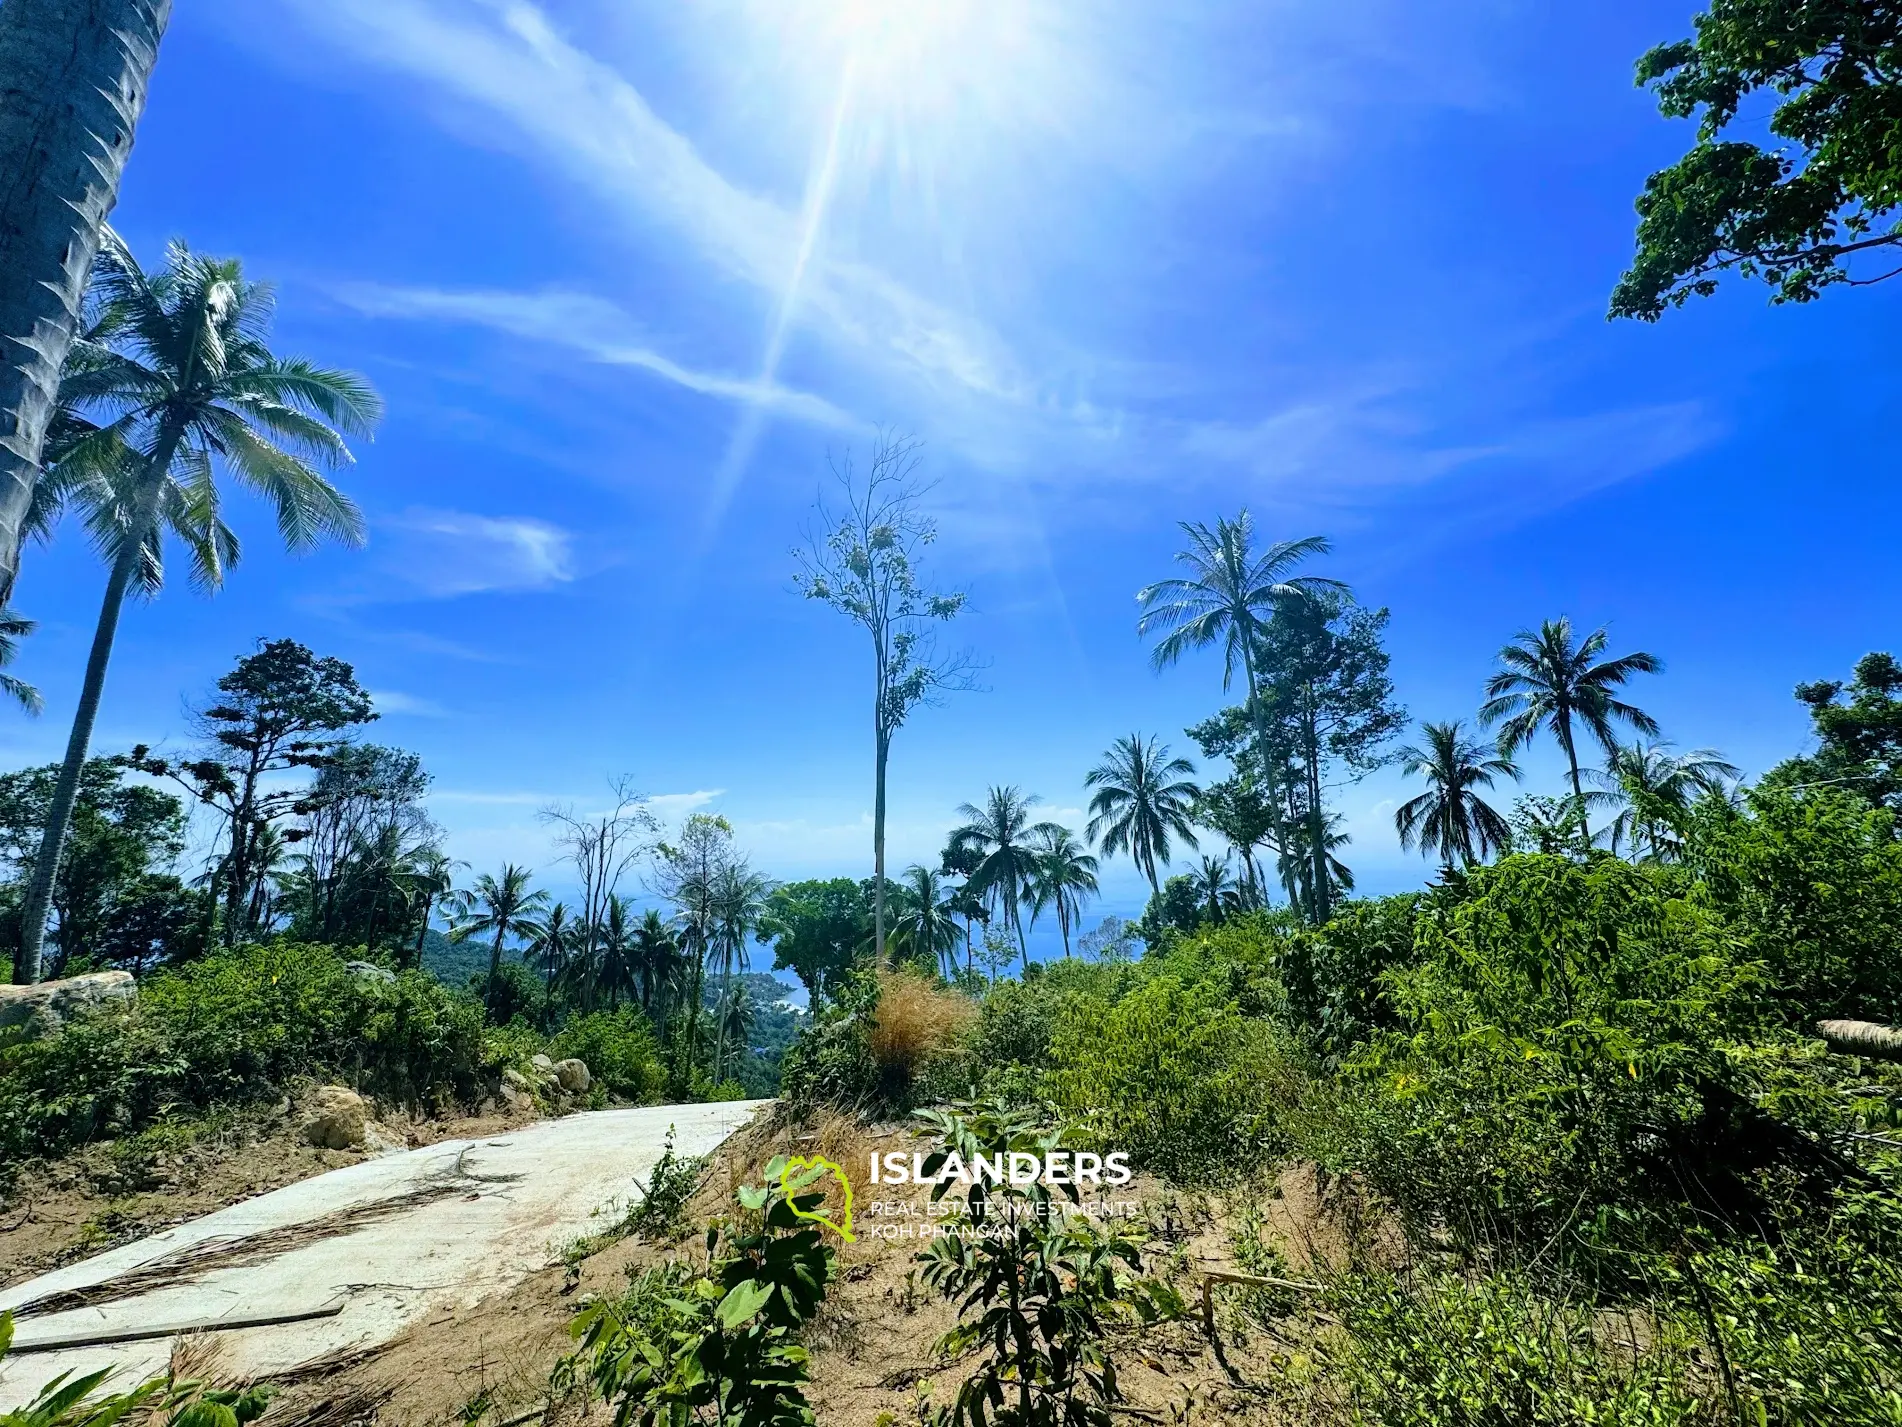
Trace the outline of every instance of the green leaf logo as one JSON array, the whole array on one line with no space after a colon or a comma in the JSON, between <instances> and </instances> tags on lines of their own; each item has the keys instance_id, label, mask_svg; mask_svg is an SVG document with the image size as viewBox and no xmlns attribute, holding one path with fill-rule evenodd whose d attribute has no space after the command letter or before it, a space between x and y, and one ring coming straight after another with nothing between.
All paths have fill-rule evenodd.
<instances>
[{"instance_id":1,"label":"green leaf logo","mask_svg":"<svg viewBox=\"0 0 1902 1427\"><path fill-rule=\"evenodd\" d=\"M836 1232L847 1242L857 1242L851 1230L853 1194L850 1182L840 1166L823 1156L792 1158L786 1162L780 1173L780 1186L788 1205L796 1217L818 1223ZM797 1196L806 1192L828 1172L836 1180L843 1193L843 1209L836 1223L822 1212L800 1210L794 1202Z\"/></svg>"}]
</instances>

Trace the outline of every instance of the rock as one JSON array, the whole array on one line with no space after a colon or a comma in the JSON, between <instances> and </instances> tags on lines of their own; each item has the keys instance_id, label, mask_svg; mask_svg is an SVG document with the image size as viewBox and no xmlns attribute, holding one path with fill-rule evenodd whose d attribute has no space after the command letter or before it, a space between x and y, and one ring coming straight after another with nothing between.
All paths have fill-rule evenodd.
<instances>
[{"instance_id":1,"label":"rock","mask_svg":"<svg viewBox=\"0 0 1902 1427\"><path fill-rule=\"evenodd\" d=\"M308 1102L302 1131L307 1141L316 1146L333 1149L357 1148L366 1144L369 1108L363 1098L354 1091L342 1086L324 1086L315 1091Z\"/></svg>"},{"instance_id":2,"label":"rock","mask_svg":"<svg viewBox=\"0 0 1902 1427\"><path fill-rule=\"evenodd\" d=\"M396 979L395 973L389 969L361 960L346 961L346 969L360 977L392 985Z\"/></svg>"},{"instance_id":3,"label":"rock","mask_svg":"<svg viewBox=\"0 0 1902 1427\"><path fill-rule=\"evenodd\" d=\"M511 1089L517 1092L529 1092L533 1089L530 1080L520 1071L513 1067L507 1067L502 1073L501 1081L505 1091Z\"/></svg>"},{"instance_id":4,"label":"rock","mask_svg":"<svg viewBox=\"0 0 1902 1427\"><path fill-rule=\"evenodd\" d=\"M512 1112L533 1111L536 1107L533 1095L530 1092L505 1083L502 1090L501 1097L505 1108Z\"/></svg>"},{"instance_id":5,"label":"rock","mask_svg":"<svg viewBox=\"0 0 1902 1427\"><path fill-rule=\"evenodd\" d=\"M531 1058L531 1065L537 1069L546 1072L552 1072L554 1068L554 1063L550 1057L545 1054L538 1053Z\"/></svg>"},{"instance_id":6,"label":"rock","mask_svg":"<svg viewBox=\"0 0 1902 1427\"><path fill-rule=\"evenodd\" d=\"M591 1073L585 1063L577 1058L568 1058L554 1063L553 1071L562 1090L572 1094L586 1094L592 1085Z\"/></svg>"},{"instance_id":7,"label":"rock","mask_svg":"<svg viewBox=\"0 0 1902 1427\"><path fill-rule=\"evenodd\" d=\"M132 975L122 971L107 971L25 986L0 985L0 1032L22 1029L29 1040L56 1033L69 1018L110 1005L131 1003L137 992Z\"/></svg>"}]
</instances>

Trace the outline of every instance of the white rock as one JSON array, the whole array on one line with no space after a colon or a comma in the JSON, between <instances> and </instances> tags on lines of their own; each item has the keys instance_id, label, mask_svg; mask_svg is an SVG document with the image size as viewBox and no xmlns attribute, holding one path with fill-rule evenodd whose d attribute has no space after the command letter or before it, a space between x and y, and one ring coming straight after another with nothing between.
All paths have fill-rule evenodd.
<instances>
[{"instance_id":1,"label":"white rock","mask_svg":"<svg viewBox=\"0 0 1902 1427\"><path fill-rule=\"evenodd\" d=\"M129 1003L137 993L132 975L122 971L108 971L24 986L0 985L0 1032L24 1027L28 1039L53 1034L72 1016L112 1004Z\"/></svg>"},{"instance_id":2,"label":"white rock","mask_svg":"<svg viewBox=\"0 0 1902 1427\"><path fill-rule=\"evenodd\" d=\"M369 1108L361 1096L349 1088L340 1086L322 1086L314 1092L307 1104L302 1130L307 1141L320 1147L338 1149L362 1147L366 1142L366 1129L369 1118Z\"/></svg>"},{"instance_id":3,"label":"white rock","mask_svg":"<svg viewBox=\"0 0 1902 1427\"><path fill-rule=\"evenodd\" d=\"M554 1063L553 1070L562 1090L574 1094L583 1094L589 1091L592 1083L592 1076L586 1064L578 1058L568 1058Z\"/></svg>"}]
</instances>

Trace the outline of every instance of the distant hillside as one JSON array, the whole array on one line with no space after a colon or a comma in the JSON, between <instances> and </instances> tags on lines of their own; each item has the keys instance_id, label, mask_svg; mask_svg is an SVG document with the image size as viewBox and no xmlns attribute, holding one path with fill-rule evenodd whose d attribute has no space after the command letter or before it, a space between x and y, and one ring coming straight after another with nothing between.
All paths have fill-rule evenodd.
<instances>
[{"instance_id":1,"label":"distant hillside","mask_svg":"<svg viewBox=\"0 0 1902 1427\"><path fill-rule=\"evenodd\" d=\"M458 943L452 942L438 930L430 928L425 935L422 962L423 969L433 974L446 985L456 989L468 989L471 976L487 971L491 947L477 940ZM504 948L504 960L521 961L520 951Z\"/></svg>"}]
</instances>

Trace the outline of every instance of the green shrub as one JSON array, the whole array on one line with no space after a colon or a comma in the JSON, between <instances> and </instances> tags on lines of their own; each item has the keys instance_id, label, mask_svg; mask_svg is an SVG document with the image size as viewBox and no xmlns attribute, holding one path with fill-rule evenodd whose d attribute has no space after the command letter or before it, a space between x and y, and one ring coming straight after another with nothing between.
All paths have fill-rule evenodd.
<instances>
[{"instance_id":1,"label":"green shrub","mask_svg":"<svg viewBox=\"0 0 1902 1427\"><path fill-rule=\"evenodd\" d=\"M604 1085L614 1099L633 1104L656 1104L662 1096L665 1078L659 1047L646 1017L636 1007L626 1006L614 1011L599 1011L570 1019L549 1043L547 1053L557 1059L577 1058L585 1062L595 1080Z\"/></svg>"},{"instance_id":2,"label":"green shrub","mask_svg":"<svg viewBox=\"0 0 1902 1427\"><path fill-rule=\"evenodd\" d=\"M1742 954L1765 965L1783 1020L1806 1031L1816 1018L1848 1016L1902 1024L1902 957L1896 953L1902 934L1902 842L1896 841L1894 816L1836 789L1820 788L1798 793L1786 789L1754 790L1741 810L1713 800L1697 808L1687 841L1687 860L1700 880L1699 894L1739 936Z\"/></svg>"},{"instance_id":3,"label":"green shrub","mask_svg":"<svg viewBox=\"0 0 1902 1427\"><path fill-rule=\"evenodd\" d=\"M326 947L280 944L242 948L146 979L136 1002L73 1020L56 1036L0 1048L0 1163L59 1153L105 1135L125 1135L172 1115L279 1096L290 1082L304 1076L341 1079L379 1096L421 1106L475 1098L484 1068L481 1007L420 972L401 972L393 982L353 974L338 951Z\"/></svg>"},{"instance_id":4,"label":"green shrub","mask_svg":"<svg viewBox=\"0 0 1902 1427\"><path fill-rule=\"evenodd\" d=\"M1207 982L1188 987L1170 975L1160 975L1111 1006L1078 1000L1066 1003L1053 1035L1051 1089L1057 1105L1077 1122L1081 1134L1106 1149L1128 1151L1141 1163L1176 1181L1221 1177L1261 1160L1276 1136L1276 1102L1292 1096L1295 1072L1275 1029L1265 1020L1245 1018L1220 987Z\"/></svg>"},{"instance_id":5,"label":"green shrub","mask_svg":"<svg viewBox=\"0 0 1902 1427\"><path fill-rule=\"evenodd\" d=\"M1413 958L1416 922L1423 897L1409 895L1344 903L1323 928L1298 930L1277 944L1274 965L1285 994L1288 1024L1310 1039L1326 1059L1336 1064L1375 1032L1395 1028L1396 1018L1385 1000L1385 972L1408 964Z\"/></svg>"},{"instance_id":6,"label":"green shrub","mask_svg":"<svg viewBox=\"0 0 1902 1427\"><path fill-rule=\"evenodd\" d=\"M878 987L875 978L861 973L851 976L839 986L832 1002L818 1011L813 1024L803 1029L782 1058L780 1077L782 1095L796 1106L835 1105L848 1108L872 1105L878 1097L879 1072L870 1047L871 1023L877 1007Z\"/></svg>"},{"instance_id":7,"label":"green shrub","mask_svg":"<svg viewBox=\"0 0 1902 1427\"><path fill-rule=\"evenodd\" d=\"M1600 1339L1601 1322L1588 1305L1551 1299L1517 1276L1493 1275L1470 1280L1448 1272L1411 1275L1358 1274L1331 1283L1327 1305L1340 1320L1340 1331L1323 1340L1319 1393L1333 1416L1382 1427L1573 1427L1654 1427L1711 1420L1685 1337L1646 1325L1636 1351Z\"/></svg>"}]
</instances>

